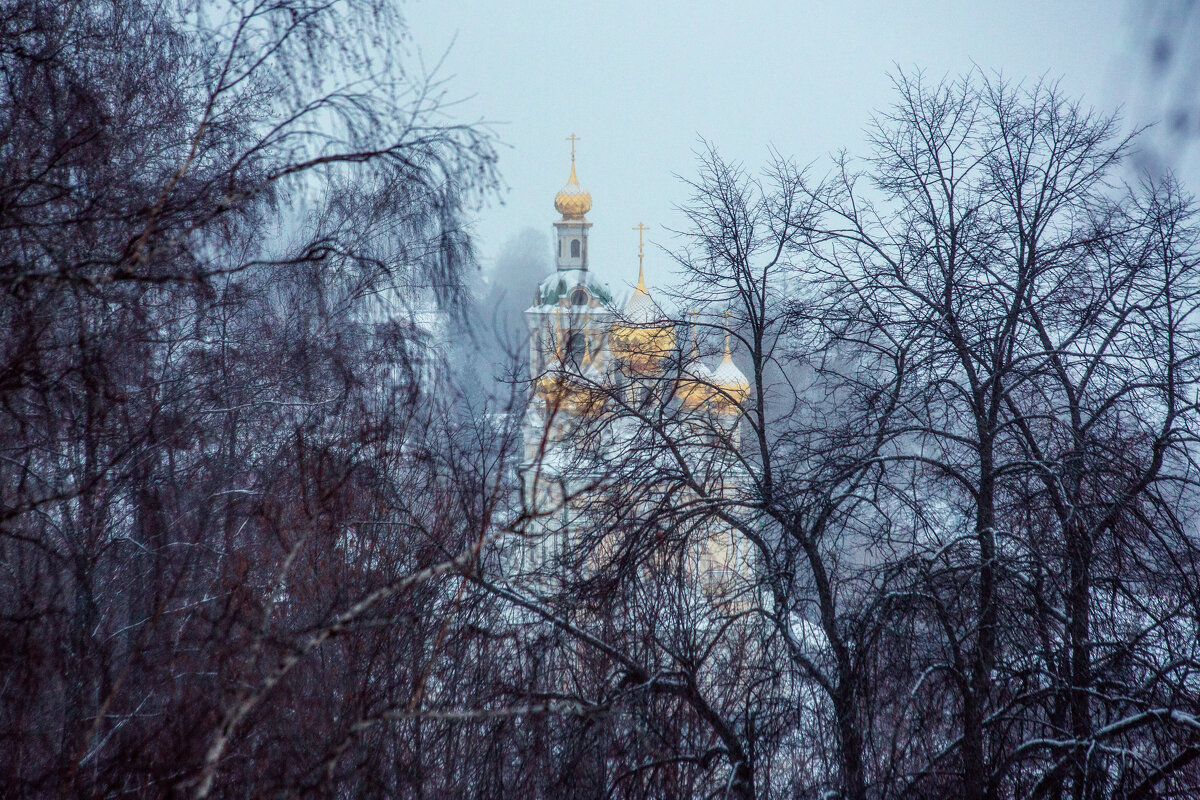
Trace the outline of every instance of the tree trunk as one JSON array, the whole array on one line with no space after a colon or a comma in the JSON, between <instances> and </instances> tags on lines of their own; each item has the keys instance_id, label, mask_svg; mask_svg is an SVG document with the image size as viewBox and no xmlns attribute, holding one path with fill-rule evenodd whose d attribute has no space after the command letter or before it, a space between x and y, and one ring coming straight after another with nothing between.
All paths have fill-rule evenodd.
<instances>
[{"instance_id":1,"label":"tree trunk","mask_svg":"<svg viewBox=\"0 0 1200 800\"><path fill-rule=\"evenodd\" d=\"M991 690L991 675L995 658L997 612L996 601L994 476L992 446L988 434L984 431L980 437L980 481L977 505L976 534L980 553L978 599L978 632L972 660L969 690L964 698L963 783L964 797L968 800L982 800L988 795L987 762L984 738L983 720Z\"/></svg>"},{"instance_id":2,"label":"tree trunk","mask_svg":"<svg viewBox=\"0 0 1200 800\"><path fill-rule=\"evenodd\" d=\"M862 736L857 723L857 717L851 690L840 688L834 703L839 732L842 766L842 795L850 800L866 800L865 779L863 768L863 751Z\"/></svg>"},{"instance_id":3,"label":"tree trunk","mask_svg":"<svg viewBox=\"0 0 1200 800\"><path fill-rule=\"evenodd\" d=\"M1079 743L1091 738L1090 693L1091 675L1090 646L1090 567L1092 552L1092 543L1080 524L1074 524L1066 532L1068 538L1069 582L1067 597L1070 695L1069 713L1073 738ZM1077 747L1072 796L1077 800L1083 800L1085 787L1096 784L1090 778L1090 768L1087 748Z\"/></svg>"}]
</instances>

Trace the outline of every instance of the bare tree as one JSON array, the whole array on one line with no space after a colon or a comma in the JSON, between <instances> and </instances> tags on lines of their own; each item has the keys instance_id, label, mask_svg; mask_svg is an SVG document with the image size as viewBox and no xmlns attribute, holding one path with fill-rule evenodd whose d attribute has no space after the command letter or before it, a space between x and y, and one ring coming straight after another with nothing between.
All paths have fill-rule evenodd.
<instances>
[{"instance_id":1,"label":"bare tree","mask_svg":"<svg viewBox=\"0 0 1200 800\"><path fill-rule=\"evenodd\" d=\"M1128 720L1170 724L1126 705L1156 673L1106 675L1105 665L1131 644L1117 629L1144 631L1133 638L1155 650L1181 633L1173 615L1146 614L1145 583L1127 573L1129 560L1146 565L1146 546L1172 552L1175 565L1154 579L1158 586L1176 586L1176 600L1189 604L1193 544L1184 521L1190 507L1190 451L1195 421L1192 312L1195 300L1193 212L1171 183L1128 188L1115 184L1115 170L1128 152L1113 120L1087 112L1044 83L1027 89L973 76L935 87L901 74L896 107L877 121L874 156L861 178L843 157L831 179L809 193L822 210L812 253L830 293L808 319L828 327L836 342L869 343L903 366L886 450L889 479L909 491L911 537L889 557L914 569L905 590L920 598L944 635L940 656L926 666L912 696L929 690L939 704L954 696L945 746L913 775L918 784L942 785L945 759L954 759L962 792L971 797L1035 794L1082 797L1117 795L1176 755L1167 749L1126 764L1104 739L1132 731ZM1040 630L1040 648L1028 636Z\"/></svg>"},{"instance_id":2,"label":"bare tree","mask_svg":"<svg viewBox=\"0 0 1200 800\"><path fill-rule=\"evenodd\" d=\"M538 581L556 590L525 603L585 646L609 656L632 684L675 693L653 675L678 676L701 692L676 694L715 733L737 797L835 792L842 796L1143 797L1188 790L1194 779L1196 561L1192 451L1196 420L1195 221L1190 202L1170 179L1126 187L1117 176L1130 147L1113 120L1073 105L1052 85L1015 86L975 75L930 86L919 76L898 76L896 105L877 118L872 153L860 169L844 154L821 181L778 156L758 178L705 149L676 260L683 273L676 304L701 311L696 320L640 320L643 330L674 331L670 355L632 354L626 367L605 374L568 362L535 379L575 444L567 466L559 449L555 469L583 477L556 504L573 538ZM691 613L687 575L703 574L689 554L715 530L727 530L748 548L749 579L733 603L707 602L714 616L753 624L701 624ZM749 379L737 390L694 365L712 341L728 336ZM741 653L727 683L705 683L702 672L731 653ZM699 393L738 409L732 416L702 412L692 400ZM674 759L694 766L700 740L677 741ZM588 702L604 704L602 684Z\"/></svg>"},{"instance_id":3,"label":"bare tree","mask_svg":"<svg viewBox=\"0 0 1200 800\"><path fill-rule=\"evenodd\" d=\"M449 125L438 115L442 89L422 75L407 75L393 46L404 35L400 17L389 3L44 3L8 3L0 23L0 56L5 78L0 116L0 287L5 328L0 401L0 604L3 608L3 767L6 796L210 795L397 792L425 780L388 765L431 762L412 755L413 737L441 735L470 698L486 709L487 694L459 698L453 680L474 680L490 641L473 634L461 576L476 568L504 482L512 431L464 423L436 350L436 320L455 313L471 246L458 224L466 205L491 185L494 157L486 131ZM448 786L474 784L438 757ZM480 765L481 752L460 747L461 759ZM465 668L444 670L448 653Z\"/></svg>"}]
</instances>

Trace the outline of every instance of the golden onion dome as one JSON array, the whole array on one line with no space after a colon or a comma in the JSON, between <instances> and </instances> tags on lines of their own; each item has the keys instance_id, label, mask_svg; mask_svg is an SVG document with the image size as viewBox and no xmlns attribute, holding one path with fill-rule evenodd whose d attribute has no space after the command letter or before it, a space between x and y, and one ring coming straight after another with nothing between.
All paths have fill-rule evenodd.
<instances>
[{"instance_id":1,"label":"golden onion dome","mask_svg":"<svg viewBox=\"0 0 1200 800\"><path fill-rule=\"evenodd\" d=\"M592 206L592 197L580 184L576 175L574 157L572 156L570 176L567 183L555 196L555 208L566 219L582 219Z\"/></svg>"},{"instance_id":2,"label":"golden onion dome","mask_svg":"<svg viewBox=\"0 0 1200 800\"><path fill-rule=\"evenodd\" d=\"M713 397L715 390L713 384L712 372L698 359L684 367L675 395L686 409L695 409L706 405Z\"/></svg>"},{"instance_id":3,"label":"golden onion dome","mask_svg":"<svg viewBox=\"0 0 1200 800\"><path fill-rule=\"evenodd\" d=\"M712 384L716 390L714 396L719 408L727 408L732 405L740 406L748 399L750 392L750 384L746 377L732 360L729 342L729 331L725 332L725 341L724 356L717 368L712 373Z\"/></svg>"},{"instance_id":4,"label":"golden onion dome","mask_svg":"<svg viewBox=\"0 0 1200 800\"><path fill-rule=\"evenodd\" d=\"M664 319L663 314L646 289L643 272L640 268L637 288L626 304L622 317L610 330L610 349L617 358L629 364L638 372L652 372L673 351L675 344L674 326Z\"/></svg>"},{"instance_id":5,"label":"golden onion dome","mask_svg":"<svg viewBox=\"0 0 1200 800\"><path fill-rule=\"evenodd\" d=\"M691 351L682 369L676 390L676 395L685 409L696 409L702 407L708 403L715 391L713 384L713 373L703 362L700 356L696 331L693 322L693 338Z\"/></svg>"}]
</instances>

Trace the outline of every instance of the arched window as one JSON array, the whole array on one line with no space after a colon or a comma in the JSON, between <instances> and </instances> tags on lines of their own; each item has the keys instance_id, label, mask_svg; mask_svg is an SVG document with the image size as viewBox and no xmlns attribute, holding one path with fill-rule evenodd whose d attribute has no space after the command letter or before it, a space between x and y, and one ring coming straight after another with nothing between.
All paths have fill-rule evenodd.
<instances>
[{"instance_id":1,"label":"arched window","mask_svg":"<svg viewBox=\"0 0 1200 800\"><path fill-rule=\"evenodd\" d=\"M587 291L582 288L577 288L570 294L570 304L573 306L586 306L589 302L589 297Z\"/></svg>"},{"instance_id":2,"label":"arched window","mask_svg":"<svg viewBox=\"0 0 1200 800\"><path fill-rule=\"evenodd\" d=\"M567 357L572 364L578 369L581 365L583 358L588 346L585 335L577 332L570 335L567 341Z\"/></svg>"},{"instance_id":3,"label":"arched window","mask_svg":"<svg viewBox=\"0 0 1200 800\"><path fill-rule=\"evenodd\" d=\"M581 247L580 240L574 238L571 242L571 258L579 258L581 251Z\"/></svg>"},{"instance_id":4,"label":"arched window","mask_svg":"<svg viewBox=\"0 0 1200 800\"><path fill-rule=\"evenodd\" d=\"M560 239L558 243L558 256L561 258L563 255L563 241Z\"/></svg>"}]
</instances>

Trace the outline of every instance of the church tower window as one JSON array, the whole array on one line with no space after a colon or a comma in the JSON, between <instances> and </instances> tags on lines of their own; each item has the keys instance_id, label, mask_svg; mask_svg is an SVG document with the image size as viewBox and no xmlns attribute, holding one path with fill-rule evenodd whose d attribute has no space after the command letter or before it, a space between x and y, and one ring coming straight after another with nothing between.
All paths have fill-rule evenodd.
<instances>
[{"instance_id":1,"label":"church tower window","mask_svg":"<svg viewBox=\"0 0 1200 800\"><path fill-rule=\"evenodd\" d=\"M579 239L572 239L571 244L571 258L577 258L580 256L581 248Z\"/></svg>"},{"instance_id":2,"label":"church tower window","mask_svg":"<svg viewBox=\"0 0 1200 800\"><path fill-rule=\"evenodd\" d=\"M581 367L584 356L587 351L588 346L586 338L582 333L577 333L570 334L567 344L567 357L572 365L577 369Z\"/></svg>"}]
</instances>

